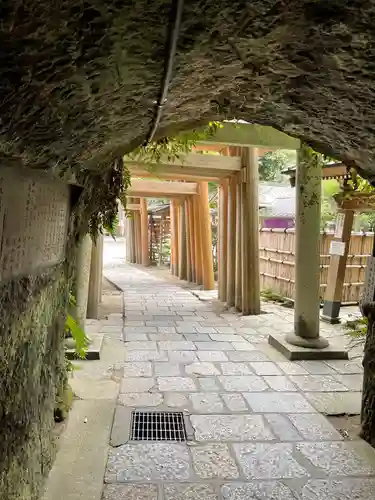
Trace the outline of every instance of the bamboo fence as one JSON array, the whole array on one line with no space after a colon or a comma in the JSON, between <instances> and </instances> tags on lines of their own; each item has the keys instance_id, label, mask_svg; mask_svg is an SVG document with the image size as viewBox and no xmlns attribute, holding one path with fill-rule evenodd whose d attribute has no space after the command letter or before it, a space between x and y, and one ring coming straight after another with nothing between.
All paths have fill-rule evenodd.
<instances>
[{"instance_id":1,"label":"bamboo fence","mask_svg":"<svg viewBox=\"0 0 375 500\"><path fill-rule=\"evenodd\" d=\"M270 290L287 298L294 299L295 277L294 265L295 257L295 229L275 229L261 228L260 233L260 261L261 289ZM342 299L342 303L358 303L362 291L367 258L372 252L374 233L352 233L349 248ZM323 300L327 281L329 264L330 260L329 249L333 233L321 233L320 250L321 260L320 281L321 297Z\"/></svg>"}]
</instances>

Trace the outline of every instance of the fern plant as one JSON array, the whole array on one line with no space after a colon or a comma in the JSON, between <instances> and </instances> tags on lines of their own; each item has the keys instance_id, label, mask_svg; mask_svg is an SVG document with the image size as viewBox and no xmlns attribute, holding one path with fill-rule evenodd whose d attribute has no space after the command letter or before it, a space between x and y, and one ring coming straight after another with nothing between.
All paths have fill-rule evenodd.
<instances>
[{"instance_id":1,"label":"fern plant","mask_svg":"<svg viewBox=\"0 0 375 500\"><path fill-rule=\"evenodd\" d=\"M69 311L68 311L65 322L65 332L72 337L75 342L75 348L76 354L78 358L85 359L89 340L84 331ZM69 296L69 307L76 307L76 301L74 296L71 293Z\"/></svg>"}]
</instances>

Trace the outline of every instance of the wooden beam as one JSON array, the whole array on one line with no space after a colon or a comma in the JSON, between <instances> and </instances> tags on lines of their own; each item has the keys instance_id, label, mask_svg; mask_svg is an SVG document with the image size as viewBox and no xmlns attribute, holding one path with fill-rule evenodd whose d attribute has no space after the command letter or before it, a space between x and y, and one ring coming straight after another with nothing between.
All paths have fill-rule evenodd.
<instances>
[{"instance_id":1,"label":"wooden beam","mask_svg":"<svg viewBox=\"0 0 375 500\"><path fill-rule=\"evenodd\" d=\"M140 198L140 215L141 237L141 261L143 266L147 266L150 264L149 259L148 235L148 215L147 202L145 198Z\"/></svg>"},{"instance_id":2,"label":"wooden beam","mask_svg":"<svg viewBox=\"0 0 375 500\"><path fill-rule=\"evenodd\" d=\"M218 246L218 299L223 302L226 302L227 294L227 264L228 236L228 180L224 180L219 187L219 223Z\"/></svg>"},{"instance_id":3,"label":"wooden beam","mask_svg":"<svg viewBox=\"0 0 375 500\"><path fill-rule=\"evenodd\" d=\"M192 183L172 181L159 181L153 180L133 179L132 183L127 192L127 196L148 197L163 197L178 196L197 195L197 183Z\"/></svg>"},{"instance_id":4,"label":"wooden beam","mask_svg":"<svg viewBox=\"0 0 375 500\"><path fill-rule=\"evenodd\" d=\"M201 181L214 182L219 182L221 177L217 175L211 176L207 176L202 172L197 174L177 173L171 173L168 167L167 171L159 172L151 172L141 168L131 168L130 171L133 178L149 178L163 180L180 180L190 182L197 182Z\"/></svg>"},{"instance_id":5,"label":"wooden beam","mask_svg":"<svg viewBox=\"0 0 375 500\"><path fill-rule=\"evenodd\" d=\"M224 122L222 128L219 128L214 134L203 141L198 141L201 143L211 143L238 146L265 147L275 149L286 149L297 150L300 145L300 141L271 127L245 123L234 123Z\"/></svg>"},{"instance_id":6,"label":"wooden beam","mask_svg":"<svg viewBox=\"0 0 375 500\"><path fill-rule=\"evenodd\" d=\"M203 285L206 290L210 290L214 289L214 274L213 269L212 246L212 240L211 219L209 206L208 187L208 182L199 182L199 196L200 210L199 212L201 228L202 265L203 281Z\"/></svg>"},{"instance_id":7,"label":"wooden beam","mask_svg":"<svg viewBox=\"0 0 375 500\"><path fill-rule=\"evenodd\" d=\"M187 153L172 161L169 161L167 156L163 156L159 163L151 163L147 164L129 159L125 159L127 168L136 170L143 169L150 172L150 166L157 176L158 172L165 174L167 169L170 173L185 174L194 174L199 175L205 172L211 172L208 175L220 176L220 172L226 175L236 171L240 171L241 167L241 158L239 157L193 153Z\"/></svg>"},{"instance_id":8,"label":"wooden beam","mask_svg":"<svg viewBox=\"0 0 375 500\"><path fill-rule=\"evenodd\" d=\"M235 305L235 283L236 261L236 204L237 186L236 177L232 176L229 182L228 199L228 210L227 221L228 227L227 250L227 288L226 299L227 305L231 307Z\"/></svg>"},{"instance_id":9,"label":"wooden beam","mask_svg":"<svg viewBox=\"0 0 375 500\"><path fill-rule=\"evenodd\" d=\"M129 211L134 211L139 210L141 209L141 205L140 204L128 203L127 202L126 209Z\"/></svg>"}]
</instances>

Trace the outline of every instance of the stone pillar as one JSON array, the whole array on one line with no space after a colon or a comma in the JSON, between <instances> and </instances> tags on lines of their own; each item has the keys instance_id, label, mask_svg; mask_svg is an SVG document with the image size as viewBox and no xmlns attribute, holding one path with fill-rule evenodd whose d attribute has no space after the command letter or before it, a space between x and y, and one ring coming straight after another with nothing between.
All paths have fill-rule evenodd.
<instances>
[{"instance_id":1,"label":"stone pillar","mask_svg":"<svg viewBox=\"0 0 375 500\"><path fill-rule=\"evenodd\" d=\"M92 243L90 235L86 234L80 242L77 249L76 270L76 285L75 289L76 309L76 319L81 328L85 330L85 324L87 312L89 285L91 261Z\"/></svg>"},{"instance_id":2,"label":"stone pillar","mask_svg":"<svg viewBox=\"0 0 375 500\"><path fill-rule=\"evenodd\" d=\"M346 266L354 215L353 210L344 210L338 212L336 220L336 227L334 237L331 244L330 253L330 262L328 272L327 287L325 293L323 311L321 319L332 324L340 323L339 315L341 304L342 294L345 276Z\"/></svg>"},{"instance_id":3,"label":"stone pillar","mask_svg":"<svg viewBox=\"0 0 375 500\"><path fill-rule=\"evenodd\" d=\"M301 144L298 154L298 160L296 182L296 199L295 288L294 332L286 335L285 339L277 335L270 335L268 342L281 352L289 359L348 359L348 352L343 350L330 347L327 339L319 337L320 288L320 221L321 199L321 161L318 155L307 145Z\"/></svg>"},{"instance_id":4,"label":"stone pillar","mask_svg":"<svg viewBox=\"0 0 375 500\"><path fill-rule=\"evenodd\" d=\"M187 259L187 250L186 227L186 217L184 200L182 200L179 209L179 272L178 277L182 280L187 280L187 265L186 267Z\"/></svg>"},{"instance_id":5,"label":"stone pillar","mask_svg":"<svg viewBox=\"0 0 375 500\"><path fill-rule=\"evenodd\" d=\"M96 243L92 242L90 271L88 295L87 312L87 318L98 319L99 305L101 297L102 267L103 269L103 235L101 234L97 236Z\"/></svg>"},{"instance_id":6,"label":"stone pillar","mask_svg":"<svg viewBox=\"0 0 375 500\"><path fill-rule=\"evenodd\" d=\"M258 169L257 148L243 148L243 168L242 191L241 201L242 203L242 248L241 252L242 256L242 315L255 315L260 314L260 286L259 253L259 213L258 190Z\"/></svg>"},{"instance_id":7,"label":"stone pillar","mask_svg":"<svg viewBox=\"0 0 375 500\"><path fill-rule=\"evenodd\" d=\"M227 219L228 227L227 250L227 292L226 297L227 305L231 307L235 305L235 285L236 263L236 193L237 185L235 176L232 176L229 183L228 200L228 214Z\"/></svg>"},{"instance_id":8,"label":"stone pillar","mask_svg":"<svg viewBox=\"0 0 375 500\"><path fill-rule=\"evenodd\" d=\"M328 341L319 337L320 287L320 226L321 204L321 162L317 154L306 145L302 144L298 154L298 161L296 181L296 221L295 298L294 333L287 336L287 341L293 345L303 347L323 348L328 346Z\"/></svg>"},{"instance_id":9,"label":"stone pillar","mask_svg":"<svg viewBox=\"0 0 375 500\"><path fill-rule=\"evenodd\" d=\"M228 182L225 178L219 186L219 203L218 246L218 299L223 302L226 302L227 296L227 267L228 223Z\"/></svg>"}]
</instances>

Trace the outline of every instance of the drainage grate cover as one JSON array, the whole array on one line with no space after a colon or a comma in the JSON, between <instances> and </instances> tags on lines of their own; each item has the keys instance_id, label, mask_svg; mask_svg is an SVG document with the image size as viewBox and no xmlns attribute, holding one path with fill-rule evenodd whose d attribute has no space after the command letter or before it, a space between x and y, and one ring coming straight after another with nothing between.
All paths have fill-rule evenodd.
<instances>
[{"instance_id":1,"label":"drainage grate cover","mask_svg":"<svg viewBox=\"0 0 375 500\"><path fill-rule=\"evenodd\" d=\"M137 441L141 440L148 441L187 441L184 417L183 412L156 412L132 411L131 428L131 435L130 439Z\"/></svg>"}]
</instances>

